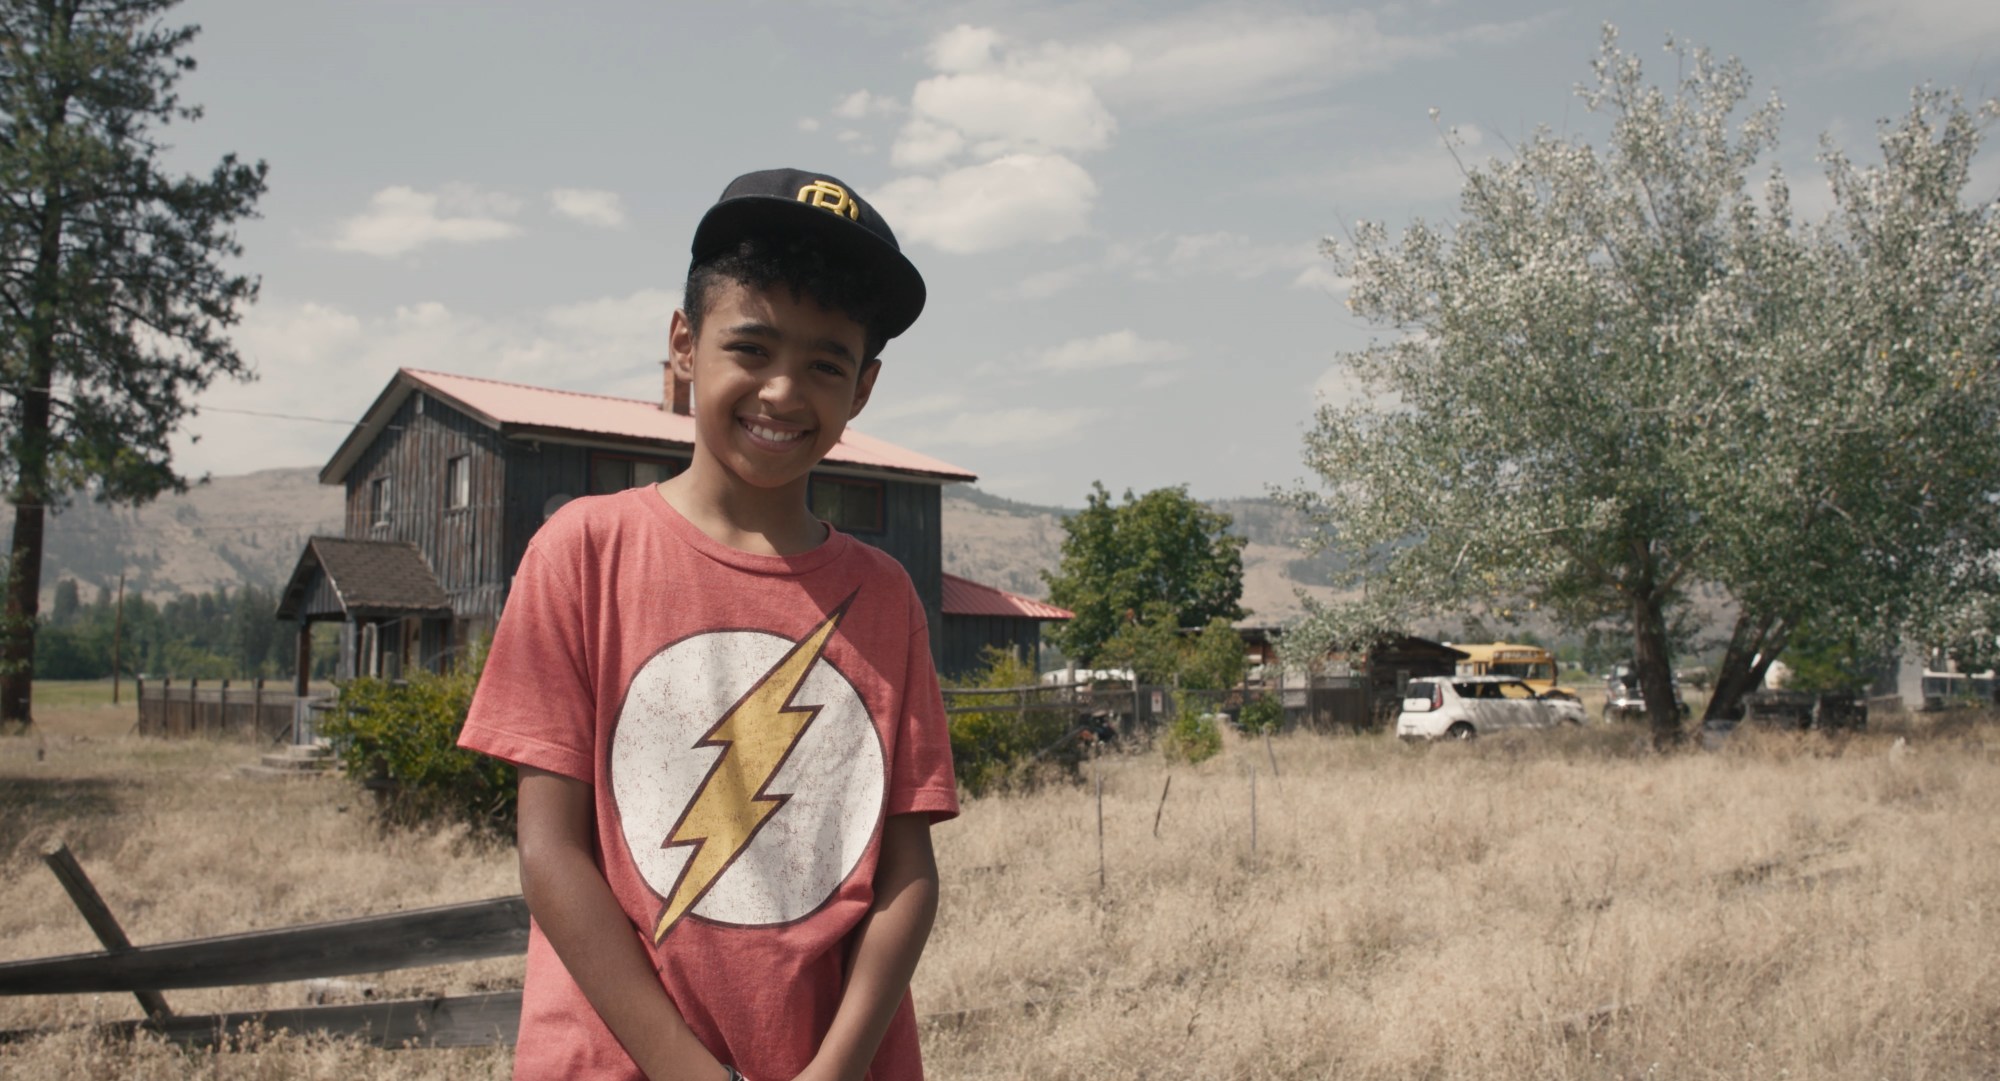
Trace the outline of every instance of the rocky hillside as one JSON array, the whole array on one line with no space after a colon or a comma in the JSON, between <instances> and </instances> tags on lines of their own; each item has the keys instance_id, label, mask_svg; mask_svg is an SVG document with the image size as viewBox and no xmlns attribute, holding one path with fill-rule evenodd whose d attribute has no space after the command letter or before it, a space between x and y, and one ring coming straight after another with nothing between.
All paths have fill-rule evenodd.
<instances>
[{"instance_id":1,"label":"rocky hillside","mask_svg":"<svg viewBox=\"0 0 2000 1081\"><path fill-rule=\"evenodd\" d=\"M341 489L319 485L315 468L291 468L214 478L180 496L168 496L135 510L80 503L51 518L47 561L44 568L45 604L59 579L77 579L87 601L98 587L115 588L121 571L127 575L127 591L161 600L183 592L202 592L249 583L276 589L289 576L307 536L340 532ZM948 572L1039 599L1048 594L1040 572L1057 566L1067 509L1014 502L963 485L947 487L943 503L943 560ZM1280 623L1298 611L1296 588L1327 596L1325 569L1302 557L1295 544L1304 534L1303 524L1288 510L1266 499L1236 499L1212 504L1234 516L1237 532L1246 537L1244 603L1257 623Z\"/></svg>"}]
</instances>

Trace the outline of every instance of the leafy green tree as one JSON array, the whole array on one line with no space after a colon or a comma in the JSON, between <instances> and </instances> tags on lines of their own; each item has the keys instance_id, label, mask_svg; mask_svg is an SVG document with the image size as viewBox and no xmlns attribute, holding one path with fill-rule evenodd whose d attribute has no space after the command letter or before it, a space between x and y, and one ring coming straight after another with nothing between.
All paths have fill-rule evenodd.
<instances>
[{"instance_id":1,"label":"leafy green tree","mask_svg":"<svg viewBox=\"0 0 2000 1081\"><path fill-rule=\"evenodd\" d=\"M1170 682L1183 666L1183 648L1177 618L1172 606L1160 600L1146 605L1141 613L1123 622L1099 649L1095 663L1118 668L1130 668L1140 682L1156 684Z\"/></svg>"},{"instance_id":2,"label":"leafy green tree","mask_svg":"<svg viewBox=\"0 0 2000 1081\"><path fill-rule=\"evenodd\" d=\"M1397 337L1342 358L1364 395L1320 409L1304 455L1324 485L1295 496L1368 587L1364 601L1320 610L1290 637L1334 641L1483 599L1528 598L1575 628L1606 620L1624 624L1658 742L1679 738L1671 677L1672 640L1693 586L1716 586L1736 602L1709 715L1731 714L1802 621L1875 643L1926 624L1946 597L1995 592L2000 531L2000 441L1992 437L1999 414L2000 212L1962 198L1982 124L1954 96L1921 90L1903 119L1882 128L1880 165L1858 167L1830 146L1823 154L1837 209L1821 223L1796 223L1775 157L1779 101L1744 110L1750 80L1740 64L1670 42L1683 74L1673 88L1651 86L1609 27L1583 104L1609 121L1598 144L1540 129L1505 158L1468 170L1456 224L1415 223L1396 241L1377 223L1327 248L1353 285L1349 307Z\"/></svg>"},{"instance_id":3,"label":"leafy green tree","mask_svg":"<svg viewBox=\"0 0 2000 1081\"><path fill-rule=\"evenodd\" d=\"M1162 602L1170 608L1175 627L1200 627L1217 617L1234 620L1246 615L1241 607L1243 538L1229 535L1230 515L1207 508L1190 497L1184 487L1160 488L1136 497L1128 490L1117 504L1100 482L1095 482L1085 508L1065 520L1061 564L1055 573L1044 572L1053 602L1074 612L1076 617L1050 632L1057 645L1068 655L1090 665L1121 626L1145 615L1149 603Z\"/></svg>"},{"instance_id":4,"label":"leafy green tree","mask_svg":"<svg viewBox=\"0 0 2000 1081\"><path fill-rule=\"evenodd\" d=\"M1241 636L1226 618L1214 618L1184 647L1180 672L1180 684L1183 688L1198 690L1226 690L1237 687L1243 681L1248 665L1245 647Z\"/></svg>"},{"instance_id":5,"label":"leafy green tree","mask_svg":"<svg viewBox=\"0 0 2000 1081\"><path fill-rule=\"evenodd\" d=\"M228 266L241 253L233 223L252 214L265 185L265 167L225 156L207 176L169 174L158 128L201 115L175 95L176 82L194 63L185 53L198 28L161 22L174 0L0 0L0 176L8 198L0 201L0 479L15 512L0 638L0 725L28 726L46 513L82 488L109 502L137 503L186 485L171 465L169 439L193 409L190 399L218 376L247 378L248 370L224 334L256 296L257 284Z\"/></svg>"}]
</instances>

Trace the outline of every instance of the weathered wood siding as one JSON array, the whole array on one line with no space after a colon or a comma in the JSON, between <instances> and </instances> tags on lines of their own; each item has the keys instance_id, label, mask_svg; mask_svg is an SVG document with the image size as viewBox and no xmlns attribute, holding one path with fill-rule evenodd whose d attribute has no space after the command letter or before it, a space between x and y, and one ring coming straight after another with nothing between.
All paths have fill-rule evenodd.
<instances>
[{"instance_id":1,"label":"weathered wood siding","mask_svg":"<svg viewBox=\"0 0 2000 1081\"><path fill-rule=\"evenodd\" d=\"M594 453L633 454L632 448L594 450L583 446L510 440L501 449L506 484L502 545L506 560L502 582L511 582L552 501L562 497L573 499L590 492L591 458ZM937 664L944 658L943 625L943 489L938 485L907 481L883 480L883 531L854 533L855 538L889 553L909 572L931 628L931 660ZM685 462L689 454L677 449L657 451L657 457ZM362 513L366 514L366 485L360 489Z\"/></svg>"},{"instance_id":2,"label":"weathered wood siding","mask_svg":"<svg viewBox=\"0 0 2000 1081\"><path fill-rule=\"evenodd\" d=\"M362 454L348 476L345 533L351 539L411 541L425 556L460 620L490 621L498 617L512 565L499 542L505 475L502 440L494 430L418 390L404 402L381 435ZM461 455L468 456L471 490L466 507L447 507L446 474L448 460ZM384 477L390 478L387 513L379 521L371 508L372 481Z\"/></svg>"},{"instance_id":3,"label":"weathered wood siding","mask_svg":"<svg viewBox=\"0 0 2000 1081\"><path fill-rule=\"evenodd\" d=\"M988 645L1014 651L1031 665L1037 661L1040 638L1040 621L1020 618L954 615L943 618L941 659L937 662L940 675L949 683L951 679L975 672L985 666L984 652Z\"/></svg>"},{"instance_id":4,"label":"weathered wood siding","mask_svg":"<svg viewBox=\"0 0 2000 1081\"><path fill-rule=\"evenodd\" d=\"M941 486L930 483L884 480L884 530L879 533L855 532L853 536L890 554L906 567L926 611L934 665L943 666L945 654L942 612L941 519Z\"/></svg>"}]
</instances>

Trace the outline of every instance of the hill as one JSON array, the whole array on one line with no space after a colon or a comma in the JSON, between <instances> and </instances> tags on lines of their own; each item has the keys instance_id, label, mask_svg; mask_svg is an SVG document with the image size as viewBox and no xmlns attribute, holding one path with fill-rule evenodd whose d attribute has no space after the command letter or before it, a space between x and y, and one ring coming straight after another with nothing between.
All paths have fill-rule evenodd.
<instances>
[{"instance_id":1,"label":"hill","mask_svg":"<svg viewBox=\"0 0 2000 1081\"><path fill-rule=\"evenodd\" d=\"M316 468L298 467L219 477L134 510L80 502L51 517L43 581L46 606L58 581L68 577L81 583L87 601L98 587L115 588L121 571L127 575L127 591L161 601L183 592L205 592L251 584L275 590L287 579L308 536L341 532L341 489L318 484ZM963 484L946 487L942 504L943 562L948 573L1037 598L1048 596L1040 572L1058 565L1067 508L1015 502ZM1270 499L1230 499L1209 504L1232 515L1235 532L1246 538L1244 603L1256 623L1281 623L1299 612L1295 589L1327 596L1325 569L1296 548L1307 527L1295 513Z\"/></svg>"},{"instance_id":2,"label":"hill","mask_svg":"<svg viewBox=\"0 0 2000 1081\"><path fill-rule=\"evenodd\" d=\"M268 470L210 479L183 494L166 496L138 508L116 508L80 501L50 517L43 577L45 608L57 582L66 577L79 581L87 601L96 587L116 589L120 572L127 574L126 591L160 601L184 592L204 592L253 584L275 590L289 577L308 536L340 533L342 490L318 484L315 467Z\"/></svg>"}]
</instances>

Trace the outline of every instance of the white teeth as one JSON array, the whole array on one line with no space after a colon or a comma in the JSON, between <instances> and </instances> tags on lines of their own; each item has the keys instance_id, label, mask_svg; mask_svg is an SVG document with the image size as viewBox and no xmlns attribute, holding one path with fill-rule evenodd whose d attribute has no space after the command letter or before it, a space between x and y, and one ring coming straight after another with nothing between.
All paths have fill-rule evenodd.
<instances>
[{"instance_id":1,"label":"white teeth","mask_svg":"<svg viewBox=\"0 0 2000 1081\"><path fill-rule=\"evenodd\" d=\"M803 437L804 431L779 431L758 426L754 424L745 424L749 431L760 438L771 441L780 442L787 442L796 440Z\"/></svg>"}]
</instances>

